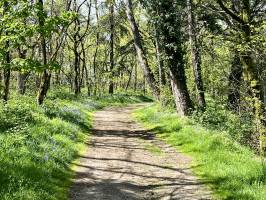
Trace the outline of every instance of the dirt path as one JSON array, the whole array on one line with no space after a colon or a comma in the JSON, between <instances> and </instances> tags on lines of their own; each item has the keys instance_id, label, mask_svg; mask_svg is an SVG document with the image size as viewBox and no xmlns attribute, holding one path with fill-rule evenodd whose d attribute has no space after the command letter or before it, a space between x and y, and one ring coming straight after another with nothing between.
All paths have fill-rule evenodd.
<instances>
[{"instance_id":1,"label":"dirt path","mask_svg":"<svg viewBox=\"0 0 266 200\"><path fill-rule=\"evenodd\" d=\"M87 151L76 164L76 177L70 193L70 200L168 200L172 199L177 200L187 200L210 199L210 194L206 188L201 184L197 180L190 172L189 164L191 159L177 152L169 146L158 140L152 135L139 126L131 117L131 112L135 109L144 105L133 105L125 108L111 108L100 111L95 114L93 136Z\"/></svg>"}]
</instances>

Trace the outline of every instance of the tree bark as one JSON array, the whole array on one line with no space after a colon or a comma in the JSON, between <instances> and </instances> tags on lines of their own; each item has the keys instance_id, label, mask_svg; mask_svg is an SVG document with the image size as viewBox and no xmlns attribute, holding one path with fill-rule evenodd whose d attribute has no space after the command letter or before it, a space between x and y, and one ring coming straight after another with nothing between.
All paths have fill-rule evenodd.
<instances>
[{"instance_id":1,"label":"tree bark","mask_svg":"<svg viewBox=\"0 0 266 200\"><path fill-rule=\"evenodd\" d=\"M9 66L6 66L4 70L4 74L3 72L4 78L4 84L3 99L4 101L8 101L9 96L10 78L11 74L11 70L9 68L8 70ZM10 57L8 52L6 55L6 65L9 61L10 64Z\"/></svg>"},{"instance_id":2,"label":"tree bark","mask_svg":"<svg viewBox=\"0 0 266 200\"><path fill-rule=\"evenodd\" d=\"M97 74L97 60L99 44L99 40L100 34L98 28L99 28L98 24L99 20L98 5L98 1L96 0L95 1L95 13L97 26L96 41L96 47L93 58L93 74L94 78L93 82L94 86L93 91L93 95L96 96L97 92L97 77L98 79Z\"/></svg>"},{"instance_id":3,"label":"tree bark","mask_svg":"<svg viewBox=\"0 0 266 200\"><path fill-rule=\"evenodd\" d=\"M87 66L86 53L85 46L84 48L84 43L81 44L82 50L82 55L83 59L82 60L83 68L85 71L85 82L87 89L87 95L90 96L91 96L91 82L90 77L89 70Z\"/></svg>"},{"instance_id":4,"label":"tree bark","mask_svg":"<svg viewBox=\"0 0 266 200\"><path fill-rule=\"evenodd\" d=\"M264 99L263 94L262 87L259 80L258 74L258 70L255 64L254 57L253 59L252 51L250 49L240 52L241 63L242 62L244 69L244 75L245 79L249 82L254 97L261 101ZM221 0L216 0L219 5L224 12L237 22L239 23L240 30L244 37L244 41L243 42L248 45L252 40L251 21L251 14L252 16L251 9L250 0L243 0L242 5L242 13L241 17L240 17L224 5L223 1Z\"/></svg>"},{"instance_id":5,"label":"tree bark","mask_svg":"<svg viewBox=\"0 0 266 200\"><path fill-rule=\"evenodd\" d=\"M132 1L130 0L125 0L126 10L127 15L129 23L130 23L131 29L134 37L134 41L135 47L140 65L144 73L146 81L152 92L154 97L158 100L160 99L160 94L159 89L156 83L156 81L148 63L148 62L142 43L141 37L138 26L135 20L132 4Z\"/></svg>"},{"instance_id":6,"label":"tree bark","mask_svg":"<svg viewBox=\"0 0 266 200\"><path fill-rule=\"evenodd\" d=\"M163 48L167 58L167 62L169 71L169 75L172 88L173 95L175 100L177 111L181 117L189 114L191 109L193 108L191 99L188 91L185 72L185 65L183 56L184 56L182 35L181 28L181 18L180 13L177 13L177 9L170 0L165 0L160 4L161 6L159 15L161 16L160 33L163 37L162 38L162 43L164 44Z\"/></svg>"},{"instance_id":7,"label":"tree bark","mask_svg":"<svg viewBox=\"0 0 266 200\"><path fill-rule=\"evenodd\" d=\"M9 95L10 80L11 72L10 67L11 57L9 47L10 49L10 42L9 39L6 43L5 48L6 48L5 57L5 64L6 66L4 68L3 75L4 81L3 98L4 101L8 101ZM4 3L4 8L5 12L7 12L9 7L8 1ZM8 38L8 36L9 34L7 30L5 33Z\"/></svg>"},{"instance_id":8,"label":"tree bark","mask_svg":"<svg viewBox=\"0 0 266 200\"><path fill-rule=\"evenodd\" d=\"M26 81L29 75L29 73L23 72L18 72L17 77L17 88L18 92L20 95L24 95L26 91ZM27 51L25 50L21 50L19 47L18 51L19 55L20 58L25 59L26 59L26 55Z\"/></svg>"},{"instance_id":9,"label":"tree bark","mask_svg":"<svg viewBox=\"0 0 266 200\"><path fill-rule=\"evenodd\" d=\"M110 4L110 72L111 72L110 76L109 90L109 94L113 94L114 92L114 84L113 80L114 76L114 44L114 35L115 27L114 10L114 2L113 0Z\"/></svg>"},{"instance_id":10,"label":"tree bark","mask_svg":"<svg viewBox=\"0 0 266 200\"><path fill-rule=\"evenodd\" d=\"M75 95L79 95L81 91L80 86L80 57L79 59L80 55L79 56L77 41L74 41L74 91ZM76 39L78 38L73 38Z\"/></svg>"},{"instance_id":11,"label":"tree bark","mask_svg":"<svg viewBox=\"0 0 266 200\"><path fill-rule=\"evenodd\" d=\"M254 112L254 120L257 126L257 132L259 136L260 144L260 150L261 156L264 156L266 149L266 129L265 110L263 92L263 88L261 85L258 72L257 66L256 66L252 51L249 46L252 41L252 26L251 28L252 21L252 17L251 0L242 0L241 13L241 17L232 10L226 7L222 0L216 0L222 10L236 22L238 23L238 27L240 27L240 32L244 38L242 44L248 45L248 49L246 46L240 53L241 62L242 62L244 70L244 79L249 83L250 90L252 97L252 105Z\"/></svg>"},{"instance_id":12,"label":"tree bark","mask_svg":"<svg viewBox=\"0 0 266 200\"><path fill-rule=\"evenodd\" d=\"M187 86L185 73L184 68L184 66L180 65L180 63L175 62L177 61L172 60L171 62L170 60L169 72L172 89L173 95L174 96L177 110L180 116L185 116L189 114L192 108L192 101L191 101ZM181 57L177 56L176 59L180 58Z\"/></svg>"},{"instance_id":13,"label":"tree bark","mask_svg":"<svg viewBox=\"0 0 266 200\"><path fill-rule=\"evenodd\" d=\"M42 76L38 94L37 99L37 103L40 105L42 105L49 89L50 85L51 75L48 69L45 69L42 74ZM44 67L47 67L47 53L45 36L41 33L41 45L42 51L43 63ZM43 0L39 0L38 3L40 4L40 8L39 25L41 29L43 29L45 22L45 18L43 14L44 10L43 5Z\"/></svg>"},{"instance_id":14,"label":"tree bark","mask_svg":"<svg viewBox=\"0 0 266 200\"><path fill-rule=\"evenodd\" d=\"M187 0L188 18L189 37L191 50L192 62L194 75L196 88L198 94L197 96L198 104L200 108L205 108L206 106L205 95L204 88L201 71L201 55L199 42L196 33L197 35L197 26L195 21L195 17L193 13L194 9L193 0Z\"/></svg>"},{"instance_id":15,"label":"tree bark","mask_svg":"<svg viewBox=\"0 0 266 200\"><path fill-rule=\"evenodd\" d=\"M129 73L129 77L128 81L126 85L125 91L127 92L131 82L132 78L133 71L134 69L134 65L132 65L132 67Z\"/></svg>"},{"instance_id":16,"label":"tree bark","mask_svg":"<svg viewBox=\"0 0 266 200\"><path fill-rule=\"evenodd\" d=\"M135 65L134 69L135 67L134 78L134 92L138 91L137 90L138 74L138 66L136 63Z\"/></svg>"},{"instance_id":17,"label":"tree bark","mask_svg":"<svg viewBox=\"0 0 266 200\"><path fill-rule=\"evenodd\" d=\"M155 30L155 39L156 53L158 68L159 74L159 78L160 90L162 90L162 86L166 85L166 80L164 67L164 63L162 57L162 53L160 41L159 36L158 28L156 25Z\"/></svg>"},{"instance_id":18,"label":"tree bark","mask_svg":"<svg viewBox=\"0 0 266 200\"><path fill-rule=\"evenodd\" d=\"M26 82L28 75L27 73L18 72L17 80L18 78L17 83L18 92L20 95L24 95L26 91Z\"/></svg>"}]
</instances>

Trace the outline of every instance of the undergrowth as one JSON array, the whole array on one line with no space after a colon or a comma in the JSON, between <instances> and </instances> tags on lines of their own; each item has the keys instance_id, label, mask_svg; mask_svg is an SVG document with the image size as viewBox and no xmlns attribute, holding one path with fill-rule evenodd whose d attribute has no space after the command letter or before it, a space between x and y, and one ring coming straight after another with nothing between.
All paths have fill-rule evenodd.
<instances>
[{"instance_id":1,"label":"undergrowth","mask_svg":"<svg viewBox=\"0 0 266 200\"><path fill-rule=\"evenodd\" d=\"M131 96L121 95L107 96L99 98L74 97L63 90L58 90L50 95L43 106L37 106L34 97L29 97L15 96L5 104L0 102L0 200L42 200L67 199L67 192L69 188L70 178L74 175L70 168L72 161L77 157L79 152L84 146L84 141L87 140L91 126L91 120L92 112L107 106L113 105L117 106L132 103L140 102L146 99L144 96Z\"/></svg>"},{"instance_id":2,"label":"undergrowth","mask_svg":"<svg viewBox=\"0 0 266 200\"><path fill-rule=\"evenodd\" d=\"M266 196L266 168L255 154L255 153L248 148L240 145L239 143L232 139L232 133L225 131L219 131L212 129L205 128L193 119L183 118L179 118L172 109L167 111L159 106L154 105L150 107L136 111L135 117L161 138L181 151L192 156L195 159L192 167L195 173L202 178L202 181L210 185L214 192L214 196L219 199L250 200L263 200ZM235 130L234 135L237 131Z\"/></svg>"}]
</instances>

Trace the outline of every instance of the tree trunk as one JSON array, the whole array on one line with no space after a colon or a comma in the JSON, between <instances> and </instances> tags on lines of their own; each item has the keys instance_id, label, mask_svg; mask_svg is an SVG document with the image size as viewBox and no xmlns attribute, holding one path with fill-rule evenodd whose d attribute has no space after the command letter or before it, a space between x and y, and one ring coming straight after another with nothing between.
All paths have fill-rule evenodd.
<instances>
[{"instance_id":1,"label":"tree trunk","mask_svg":"<svg viewBox=\"0 0 266 200\"><path fill-rule=\"evenodd\" d=\"M137 90L138 74L138 66L139 65L135 64L135 68L134 79L134 92L138 91Z\"/></svg>"},{"instance_id":2,"label":"tree trunk","mask_svg":"<svg viewBox=\"0 0 266 200\"><path fill-rule=\"evenodd\" d=\"M131 82L132 78L133 71L134 69L134 65L132 65L132 67L129 73L129 77L128 81L126 85L125 91L127 92Z\"/></svg>"},{"instance_id":3,"label":"tree trunk","mask_svg":"<svg viewBox=\"0 0 266 200\"><path fill-rule=\"evenodd\" d=\"M238 56L236 52L236 55L234 56L229 77L229 83L228 88L229 86L228 101L228 105L230 109L239 112L240 110L240 90L241 82L243 71L243 69L239 55Z\"/></svg>"},{"instance_id":4,"label":"tree trunk","mask_svg":"<svg viewBox=\"0 0 266 200\"><path fill-rule=\"evenodd\" d=\"M9 49L10 48L10 44L9 39L6 43L5 48L6 48L5 57L5 65L3 73L4 81L3 98L4 101L8 101L9 95L10 79L11 74L10 65L11 57ZM5 1L4 5L4 9L6 13L7 11L9 6L7 1L6 3ZM6 30L6 36L8 37L9 34Z\"/></svg>"},{"instance_id":5,"label":"tree trunk","mask_svg":"<svg viewBox=\"0 0 266 200\"><path fill-rule=\"evenodd\" d=\"M81 90L80 87L80 62L78 48L77 42L78 41L74 41L74 58L75 56L74 61L74 91L75 95L79 95ZM77 38L73 38L75 39L77 40Z\"/></svg>"},{"instance_id":6,"label":"tree trunk","mask_svg":"<svg viewBox=\"0 0 266 200\"><path fill-rule=\"evenodd\" d=\"M5 59L5 63L6 65L4 69L4 82L3 99L4 101L8 101L9 95L10 80L11 72L10 67L9 65L11 60L10 56L10 52L8 52L10 51L6 52ZM9 42L7 42L6 47L8 50L9 46Z\"/></svg>"},{"instance_id":7,"label":"tree trunk","mask_svg":"<svg viewBox=\"0 0 266 200\"><path fill-rule=\"evenodd\" d=\"M58 87L59 86L61 85L61 81L60 76L61 76L61 72L59 69L55 74L55 83Z\"/></svg>"},{"instance_id":8,"label":"tree trunk","mask_svg":"<svg viewBox=\"0 0 266 200\"><path fill-rule=\"evenodd\" d=\"M255 121L257 125L257 131L259 135L260 145L260 150L261 156L265 156L266 148L266 129L265 110L264 103L263 90L259 77L258 70L253 57L252 53L253 52L249 49L242 52L241 57L244 69L244 77L249 83L251 90L252 96ZM252 41L252 36L250 23L251 13L251 8L250 1L248 0L243 0L243 17L244 25L243 23L242 28L245 38L245 43L249 45Z\"/></svg>"},{"instance_id":9,"label":"tree trunk","mask_svg":"<svg viewBox=\"0 0 266 200\"><path fill-rule=\"evenodd\" d=\"M158 67L159 75L160 90L162 90L162 86L166 85L166 80L164 67L164 63L162 58L162 54L160 41L159 38L158 27L156 27L155 30L155 37L156 53Z\"/></svg>"},{"instance_id":10,"label":"tree trunk","mask_svg":"<svg viewBox=\"0 0 266 200\"><path fill-rule=\"evenodd\" d=\"M97 26L96 41L96 47L93 58L93 71L94 81L93 79L94 84L93 93L95 97L97 93L97 60L99 44L99 39L100 35L98 34L100 34L98 28L99 28L98 25L99 19L98 6L98 2L99 1L95 0L95 13Z\"/></svg>"},{"instance_id":11,"label":"tree trunk","mask_svg":"<svg viewBox=\"0 0 266 200\"><path fill-rule=\"evenodd\" d=\"M184 116L188 115L192 108L192 101L191 101L186 82L186 78L184 68L185 67L180 65L174 61L170 63L169 71L170 79L172 90L175 100L177 111L178 112L180 116ZM178 59L178 57L175 58Z\"/></svg>"},{"instance_id":12,"label":"tree trunk","mask_svg":"<svg viewBox=\"0 0 266 200\"><path fill-rule=\"evenodd\" d=\"M110 9L110 40L110 70L111 74L109 86L109 94L113 94L114 92L114 84L113 80L114 76L114 34L115 28L114 11L114 2L111 2Z\"/></svg>"},{"instance_id":13,"label":"tree trunk","mask_svg":"<svg viewBox=\"0 0 266 200\"><path fill-rule=\"evenodd\" d=\"M152 92L154 97L158 100L160 99L159 89L156 83L156 81L148 63L147 57L146 57L142 43L141 38L141 37L137 23L136 23L133 11L132 2L131 0L125 0L126 7L126 11L127 15L131 28L134 37L134 41L135 47L140 65L144 73L146 81Z\"/></svg>"},{"instance_id":14,"label":"tree trunk","mask_svg":"<svg viewBox=\"0 0 266 200\"><path fill-rule=\"evenodd\" d=\"M193 13L194 9L193 0L187 0L188 16L188 17L189 36L191 49L192 62L196 88L198 95L197 94L198 104L200 108L204 108L206 106L205 95L202 77L201 70L201 56L200 47L197 36L197 29L195 19L195 17Z\"/></svg>"},{"instance_id":15,"label":"tree trunk","mask_svg":"<svg viewBox=\"0 0 266 200\"><path fill-rule=\"evenodd\" d=\"M18 92L20 95L24 95L26 91L26 82L28 75L27 73L18 72L17 79L17 84Z\"/></svg>"},{"instance_id":16,"label":"tree trunk","mask_svg":"<svg viewBox=\"0 0 266 200\"><path fill-rule=\"evenodd\" d=\"M90 96L91 96L91 82L90 77L89 70L87 66L86 59L86 53L84 45L84 43L81 44L82 50L82 57L83 57L82 61L83 67L85 71L85 82L87 89L87 95Z\"/></svg>"},{"instance_id":17,"label":"tree trunk","mask_svg":"<svg viewBox=\"0 0 266 200\"><path fill-rule=\"evenodd\" d=\"M164 51L167 57L167 62L169 71L169 75L172 88L173 95L175 100L177 111L180 116L188 115L193 106L190 97L187 86L185 71L185 65L183 56L184 56L182 35L181 28L181 17L180 13L177 13L177 8L173 5L171 1L164 1L161 3L161 7L159 15L161 16L160 33L163 37L162 36L162 40ZM171 30L175 30L174 32Z\"/></svg>"},{"instance_id":18,"label":"tree trunk","mask_svg":"<svg viewBox=\"0 0 266 200\"><path fill-rule=\"evenodd\" d=\"M37 99L37 103L40 105L42 105L49 89L50 85L51 75L48 69L45 69L43 72L40 85L38 94ZM43 64L46 68L47 64L47 53L45 36L43 35L41 35L41 43L43 62ZM42 28L44 27L45 19L43 12L44 12L43 5L43 0L39 0L40 10L39 20L39 24L40 28Z\"/></svg>"},{"instance_id":19,"label":"tree trunk","mask_svg":"<svg viewBox=\"0 0 266 200\"><path fill-rule=\"evenodd\" d=\"M17 77L17 86L18 92L20 95L24 95L26 91L26 81L29 74L29 73L22 72L18 72ZM18 51L19 55L20 58L25 59L26 59L26 57L27 51L25 50L21 50L19 47Z\"/></svg>"},{"instance_id":20,"label":"tree trunk","mask_svg":"<svg viewBox=\"0 0 266 200\"><path fill-rule=\"evenodd\" d=\"M4 101L8 101L9 95L10 78L11 74L11 70L6 67L4 70L4 84L3 99ZM7 58L10 56L6 55L6 62L8 62L8 59L10 63L10 58ZM9 54L8 52L7 54Z\"/></svg>"}]
</instances>

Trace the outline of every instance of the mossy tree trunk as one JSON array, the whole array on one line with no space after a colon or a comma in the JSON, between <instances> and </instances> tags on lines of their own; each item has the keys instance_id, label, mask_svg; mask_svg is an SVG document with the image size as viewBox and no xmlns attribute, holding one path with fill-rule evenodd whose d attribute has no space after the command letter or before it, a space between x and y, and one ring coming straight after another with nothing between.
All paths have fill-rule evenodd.
<instances>
[{"instance_id":1,"label":"mossy tree trunk","mask_svg":"<svg viewBox=\"0 0 266 200\"><path fill-rule=\"evenodd\" d=\"M240 50L240 56L242 64L243 64L244 72L243 71L245 81L249 84L250 90L252 97L251 102L252 100L252 106L254 111L255 121L257 125L257 131L259 135L260 145L260 149L261 155L264 155L266 148L266 134L265 107L263 101L264 101L263 92L263 88L260 81L258 73L258 69L255 62L251 47L252 40L252 26L251 28L253 22L254 16L252 17L254 10L252 10L252 7L255 8L254 5L251 7L251 0L243 0L241 3L241 10L239 14L228 8L226 6L222 0L216 0L219 5L226 14L231 17L234 21L238 23L239 30L242 37L241 43L242 47ZM260 3L259 2L254 3Z\"/></svg>"},{"instance_id":2,"label":"mossy tree trunk","mask_svg":"<svg viewBox=\"0 0 266 200\"><path fill-rule=\"evenodd\" d=\"M184 116L189 114L192 107L192 102L188 90L185 72L184 52L183 47L183 42L181 28L181 15L178 10L175 6L174 7L171 0L166 0L161 3L160 14L160 18L161 23L160 27L161 35L161 41L164 45L163 49L166 55L167 59L168 68L170 76L170 80L172 88L173 95L175 100L177 110L180 116Z\"/></svg>"}]
</instances>

